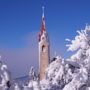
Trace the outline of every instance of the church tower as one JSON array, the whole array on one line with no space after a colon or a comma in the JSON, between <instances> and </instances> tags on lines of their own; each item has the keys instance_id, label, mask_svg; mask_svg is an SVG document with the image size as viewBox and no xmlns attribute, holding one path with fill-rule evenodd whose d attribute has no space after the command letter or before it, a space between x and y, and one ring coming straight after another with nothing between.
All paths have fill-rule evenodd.
<instances>
[{"instance_id":1,"label":"church tower","mask_svg":"<svg viewBox=\"0 0 90 90\"><path fill-rule=\"evenodd\" d=\"M45 24L44 12L44 8L43 6L42 20L41 32L39 34L39 66L40 80L41 80L45 78L45 73L46 69L48 66L50 61L50 57L49 44L48 33L47 35Z\"/></svg>"}]
</instances>

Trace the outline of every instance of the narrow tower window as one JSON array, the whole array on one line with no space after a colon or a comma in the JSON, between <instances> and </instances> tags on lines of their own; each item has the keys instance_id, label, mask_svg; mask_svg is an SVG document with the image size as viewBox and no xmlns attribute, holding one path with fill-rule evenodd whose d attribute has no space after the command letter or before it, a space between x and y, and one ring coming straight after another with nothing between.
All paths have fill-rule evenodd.
<instances>
[{"instance_id":1,"label":"narrow tower window","mask_svg":"<svg viewBox=\"0 0 90 90\"><path fill-rule=\"evenodd\" d=\"M45 52L45 45L43 45L42 48L42 52Z\"/></svg>"}]
</instances>

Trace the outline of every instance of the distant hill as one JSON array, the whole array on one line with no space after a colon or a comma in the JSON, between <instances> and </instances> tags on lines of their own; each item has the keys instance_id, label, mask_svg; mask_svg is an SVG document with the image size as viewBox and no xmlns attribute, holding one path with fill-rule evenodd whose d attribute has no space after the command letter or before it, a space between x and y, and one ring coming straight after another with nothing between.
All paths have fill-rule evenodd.
<instances>
[{"instance_id":1,"label":"distant hill","mask_svg":"<svg viewBox=\"0 0 90 90\"><path fill-rule=\"evenodd\" d=\"M30 79L29 75L25 75L27 76L20 77L15 79L16 82L27 84L28 83Z\"/></svg>"}]
</instances>

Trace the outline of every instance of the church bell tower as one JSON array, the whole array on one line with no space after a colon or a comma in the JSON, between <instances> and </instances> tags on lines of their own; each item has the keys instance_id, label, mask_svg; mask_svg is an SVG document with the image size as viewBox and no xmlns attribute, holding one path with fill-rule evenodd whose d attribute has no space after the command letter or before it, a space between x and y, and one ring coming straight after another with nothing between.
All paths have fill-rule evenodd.
<instances>
[{"instance_id":1,"label":"church bell tower","mask_svg":"<svg viewBox=\"0 0 90 90\"><path fill-rule=\"evenodd\" d=\"M49 43L48 35L46 31L45 23L44 12L44 7L42 8L43 10L42 17L42 21L41 32L39 34L39 68L40 80L43 80L45 77L45 72L47 67L48 67L50 60L50 56Z\"/></svg>"}]
</instances>

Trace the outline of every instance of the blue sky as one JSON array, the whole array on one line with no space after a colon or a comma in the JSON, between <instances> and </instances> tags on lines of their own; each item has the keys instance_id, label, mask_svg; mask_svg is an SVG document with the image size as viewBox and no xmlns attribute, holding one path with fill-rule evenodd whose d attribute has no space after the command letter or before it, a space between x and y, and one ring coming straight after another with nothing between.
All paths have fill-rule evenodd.
<instances>
[{"instance_id":1,"label":"blue sky","mask_svg":"<svg viewBox=\"0 0 90 90\"><path fill-rule=\"evenodd\" d=\"M43 5L45 8L45 17L47 32L49 33L51 48L51 52L53 56L54 52L57 52L58 55L62 55L61 56L66 58L70 56L71 53L66 52L66 49L68 48L65 47L66 43L65 39L67 38L74 39L74 37L77 33L76 34L76 30L84 29L86 23L90 24L90 0L0 0L0 53L2 57L2 61L3 61L8 64L9 67L14 77L22 76L29 73L28 72L31 65L33 65L36 69L38 66L38 32L40 31L41 25L42 7Z\"/></svg>"}]
</instances>

